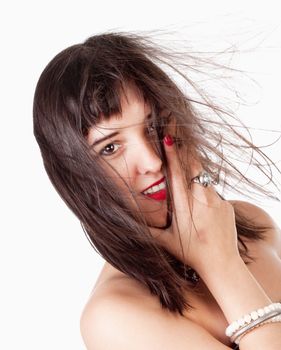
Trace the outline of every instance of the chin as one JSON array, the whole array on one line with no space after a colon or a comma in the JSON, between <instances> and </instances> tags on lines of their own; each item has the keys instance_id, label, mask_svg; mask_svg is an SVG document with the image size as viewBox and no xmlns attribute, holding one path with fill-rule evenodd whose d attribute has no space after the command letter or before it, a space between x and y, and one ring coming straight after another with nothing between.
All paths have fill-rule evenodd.
<instances>
[{"instance_id":1,"label":"chin","mask_svg":"<svg viewBox=\"0 0 281 350\"><path fill-rule=\"evenodd\" d=\"M168 212L167 210L165 214L164 212L160 217L160 215L157 217L147 216L146 218L146 222L148 226L161 229L165 229L169 227L171 224L171 217Z\"/></svg>"},{"instance_id":2,"label":"chin","mask_svg":"<svg viewBox=\"0 0 281 350\"><path fill-rule=\"evenodd\" d=\"M168 206L167 201L158 202L151 200L145 200L145 202L138 202L139 206L139 208L138 208L141 212L147 225L151 227L163 229L167 227L168 227L169 223Z\"/></svg>"}]
</instances>

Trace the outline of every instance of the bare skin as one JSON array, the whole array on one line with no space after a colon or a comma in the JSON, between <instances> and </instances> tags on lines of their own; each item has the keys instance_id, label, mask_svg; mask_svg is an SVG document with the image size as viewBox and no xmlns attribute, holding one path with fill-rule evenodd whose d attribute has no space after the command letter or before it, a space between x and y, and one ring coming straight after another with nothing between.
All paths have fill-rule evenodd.
<instances>
[{"instance_id":1,"label":"bare skin","mask_svg":"<svg viewBox=\"0 0 281 350\"><path fill-rule=\"evenodd\" d=\"M129 92L129 100L122 103L122 118L116 117L100 125L100 129L93 129L89 135L89 144L117 128L118 134L95 148L119 173L123 179L128 179L130 186L139 197L141 204L153 214L147 213L147 223L153 235L172 253L199 272L202 279L198 286L200 296L186 291L185 297L194 309L185 311L183 317L162 309L159 301L141 284L118 271L106 262L81 317L81 332L88 350L118 350L141 349L155 350L162 349L191 350L199 349L218 350L229 349L230 340L223 334L227 325L243 315L258 308L281 300L281 245L280 230L263 210L246 202L236 201L222 201L212 187L204 188L197 184L192 187L191 192L186 193L181 170L173 147L165 146L174 202L173 219L176 214L178 226L174 225L174 219L170 228L163 230L154 228L163 226L167 208L165 202L160 204L146 199L141 193L146 187L163 176L161 162L151 147L144 123L149 112L146 105ZM257 242L246 242L251 256L257 259L247 267L240 256L237 247L237 236L233 206L242 211L251 219L258 224L274 226L267 234L265 240ZM280 324L266 325L244 337L241 342L240 350L255 350L259 349L279 350L281 345L280 332ZM197 231L190 225L189 208L191 208ZM194 158L193 177L201 170L199 165ZM184 256L180 253L179 236L183 244Z\"/></svg>"},{"instance_id":2,"label":"bare skin","mask_svg":"<svg viewBox=\"0 0 281 350\"><path fill-rule=\"evenodd\" d=\"M141 307L153 310L160 317L166 318L166 312L161 309L158 299L150 294L149 290L136 281L122 273L106 262L100 274L83 312L81 319L81 329L84 339L87 339L88 326L86 325L88 315L95 310L96 306L101 300L126 301L129 297L132 303L139 304L141 300ZM266 240L257 242L246 242L251 255L257 257L256 261L247 266L250 271L265 291L272 301L281 301L281 234L276 230L267 231ZM201 334L202 329L208 333L203 332L203 336L215 338L218 342L226 346L230 346L229 340L224 333L228 323L222 311L214 298L204 283L201 280L198 286L203 295L201 296L186 292L186 299L196 308L184 312L184 318L201 327L193 329L190 323L187 323L186 327L190 326L192 330ZM238 207L250 216L248 218L257 218L256 221L260 223L272 223L270 217L261 209L249 203L240 201L229 201L234 205ZM131 345L135 341L131 339ZM126 336L130 337L130 333Z\"/></svg>"}]
</instances>

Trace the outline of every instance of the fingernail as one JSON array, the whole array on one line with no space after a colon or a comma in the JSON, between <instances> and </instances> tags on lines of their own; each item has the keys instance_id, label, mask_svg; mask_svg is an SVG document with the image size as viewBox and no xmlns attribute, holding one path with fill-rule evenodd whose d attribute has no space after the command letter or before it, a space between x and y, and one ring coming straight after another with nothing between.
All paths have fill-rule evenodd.
<instances>
[{"instance_id":1,"label":"fingernail","mask_svg":"<svg viewBox=\"0 0 281 350\"><path fill-rule=\"evenodd\" d=\"M174 142L173 141L172 137L170 135L166 135L164 138L164 143L168 146L172 146Z\"/></svg>"}]
</instances>

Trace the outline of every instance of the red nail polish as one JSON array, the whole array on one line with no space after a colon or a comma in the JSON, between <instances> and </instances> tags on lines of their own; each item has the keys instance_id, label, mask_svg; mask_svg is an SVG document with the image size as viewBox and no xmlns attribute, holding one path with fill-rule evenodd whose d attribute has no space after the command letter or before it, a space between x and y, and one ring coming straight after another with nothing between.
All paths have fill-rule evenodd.
<instances>
[{"instance_id":1,"label":"red nail polish","mask_svg":"<svg viewBox=\"0 0 281 350\"><path fill-rule=\"evenodd\" d=\"M170 135L166 135L164 138L164 143L168 146L174 145L172 144L174 143L172 137Z\"/></svg>"}]
</instances>

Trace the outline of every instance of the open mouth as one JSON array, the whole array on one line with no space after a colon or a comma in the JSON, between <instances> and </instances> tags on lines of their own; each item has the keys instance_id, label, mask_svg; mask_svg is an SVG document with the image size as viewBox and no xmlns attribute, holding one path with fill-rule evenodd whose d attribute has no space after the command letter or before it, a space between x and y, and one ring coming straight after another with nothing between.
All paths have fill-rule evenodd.
<instances>
[{"instance_id":1,"label":"open mouth","mask_svg":"<svg viewBox=\"0 0 281 350\"><path fill-rule=\"evenodd\" d=\"M162 179L152 185L144 191L143 190L142 194L152 199L160 201L166 200L166 189L165 178L163 177Z\"/></svg>"}]
</instances>

